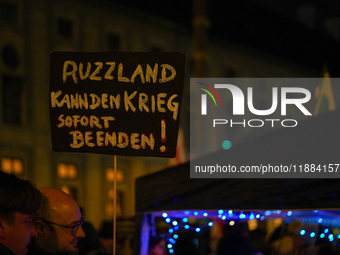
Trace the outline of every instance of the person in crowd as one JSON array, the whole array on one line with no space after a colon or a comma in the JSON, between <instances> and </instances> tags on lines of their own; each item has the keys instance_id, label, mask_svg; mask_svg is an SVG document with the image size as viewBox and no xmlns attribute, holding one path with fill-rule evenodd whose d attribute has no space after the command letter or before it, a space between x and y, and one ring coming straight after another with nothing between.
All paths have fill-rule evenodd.
<instances>
[{"instance_id":1,"label":"person in crowd","mask_svg":"<svg viewBox=\"0 0 340 255\"><path fill-rule=\"evenodd\" d=\"M265 230L258 228L256 228L256 229L249 232L249 237L251 241L252 246L254 250L254 254L258 254L269 255L270 253L270 246L266 240L266 235L267 235Z\"/></svg>"},{"instance_id":2,"label":"person in crowd","mask_svg":"<svg viewBox=\"0 0 340 255\"><path fill-rule=\"evenodd\" d=\"M20 179L14 175L5 173L0 170L0 255L25 255L27 252L27 247L30 242L32 236L36 236L37 233L32 223L32 219L34 216L40 205L42 197L40 192L29 181Z\"/></svg>"},{"instance_id":3,"label":"person in crowd","mask_svg":"<svg viewBox=\"0 0 340 255\"><path fill-rule=\"evenodd\" d=\"M271 244L272 248L271 253L273 255L316 255L318 252L317 248L314 244L315 238L310 237L310 235L301 235L300 232L303 228L309 232L316 232L317 228L313 225L306 226L302 222L293 220L289 223L285 229L286 230L283 235ZM328 254L331 255L331 253Z\"/></svg>"},{"instance_id":4,"label":"person in crowd","mask_svg":"<svg viewBox=\"0 0 340 255\"><path fill-rule=\"evenodd\" d=\"M219 242L217 252L217 254L222 255L250 255L255 252L252 246L251 241L248 235L247 224L246 222L240 222L231 227L229 224L224 224L224 235Z\"/></svg>"},{"instance_id":5,"label":"person in crowd","mask_svg":"<svg viewBox=\"0 0 340 255\"><path fill-rule=\"evenodd\" d=\"M82 217L78 204L71 196L57 189L51 188L41 188L40 190L43 196L42 205L33 221L38 234L36 238L34 238L29 248L28 255L37 255L42 254L47 255L51 254L60 255L74 255L78 253L77 244L79 239L85 237L85 234L81 226L84 220Z\"/></svg>"},{"instance_id":6,"label":"person in crowd","mask_svg":"<svg viewBox=\"0 0 340 255\"><path fill-rule=\"evenodd\" d=\"M166 255L167 253L166 246L166 242L164 238L151 236L149 244L149 255Z\"/></svg>"},{"instance_id":7,"label":"person in crowd","mask_svg":"<svg viewBox=\"0 0 340 255\"><path fill-rule=\"evenodd\" d=\"M111 220L104 220L101 224L99 231L99 244L97 248L98 249L93 249L85 255L112 255L113 253L113 221ZM119 244L120 243L116 242L116 250L119 250Z\"/></svg>"},{"instance_id":8,"label":"person in crowd","mask_svg":"<svg viewBox=\"0 0 340 255\"><path fill-rule=\"evenodd\" d=\"M99 246L99 235L96 229L92 223L88 221L84 220L82 227L86 235L84 238L78 240L78 243L79 255L89 255L89 252L94 250L98 250ZM80 207L81 212L83 217L85 217L85 215L84 211L82 207Z\"/></svg>"},{"instance_id":9,"label":"person in crowd","mask_svg":"<svg viewBox=\"0 0 340 255\"><path fill-rule=\"evenodd\" d=\"M101 225L99 231L99 235L100 245L103 251L104 251L109 254L112 254L113 252L113 221L111 220L104 220Z\"/></svg>"}]
</instances>

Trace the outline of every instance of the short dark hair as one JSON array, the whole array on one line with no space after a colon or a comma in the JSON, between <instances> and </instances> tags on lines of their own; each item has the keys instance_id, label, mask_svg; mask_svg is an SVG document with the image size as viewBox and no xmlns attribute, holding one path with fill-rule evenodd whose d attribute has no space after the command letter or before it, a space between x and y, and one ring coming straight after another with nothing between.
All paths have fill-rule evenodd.
<instances>
[{"instance_id":1,"label":"short dark hair","mask_svg":"<svg viewBox=\"0 0 340 255\"><path fill-rule=\"evenodd\" d=\"M49 200L43 193L41 203L39 210L36 213L34 219L35 220L39 220L43 221L46 220L50 220L50 205Z\"/></svg>"},{"instance_id":2,"label":"short dark hair","mask_svg":"<svg viewBox=\"0 0 340 255\"><path fill-rule=\"evenodd\" d=\"M99 237L104 238L113 238L113 221L111 220L104 220L101 225L99 231Z\"/></svg>"},{"instance_id":3,"label":"short dark hair","mask_svg":"<svg viewBox=\"0 0 340 255\"><path fill-rule=\"evenodd\" d=\"M42 195L39 190L35 188L35 187L30 181L19 178L13 174L10 174L0 171L0 215L9 223L13 222L14 213L19 212L23 214L30 215L33 217L39 208L42 200Z\"/></svg>"}]
</instances>

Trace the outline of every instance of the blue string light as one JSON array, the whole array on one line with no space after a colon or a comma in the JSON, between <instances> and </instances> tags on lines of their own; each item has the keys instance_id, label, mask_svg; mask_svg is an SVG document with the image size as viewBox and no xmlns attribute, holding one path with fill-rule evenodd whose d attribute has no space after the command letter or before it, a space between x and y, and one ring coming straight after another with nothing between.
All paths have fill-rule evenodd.
<instances>
[{"instance_id":1,"label":"blue string light","mask_svg":"<svg viewBox=\"0 0 340 255\"><path fill-rule=\"evenodd\" d=\"M209 221L204 225L200 227L190 227L189 222L189 215L201 216L206 217L213 215L223 220L233 221L238 218L242 220L250 220L257 219L264 220L265 216L264 215L268 216L276 214L286 213L280 210L272 211L265 211L263 215L259 213L251 212L242 213L244 212L234 212L231 210L225 210L219 209L216 213L193 211L183 211L183 214L188 215L188 216L183 218L174 220L170 217L168 213L164 212L161 215L164 219L166 223L171 224L168 230L169 234L168 235L173 237L168 240L168 248L170 254L174 253L173 246L178 238L178 234L174 234L181 228L183 228L187 230L192 229L198 233L202 231L206 227L211 227L214 225L214 221ZM302 219L301 221L305 224L316 224L318 223L324 226L340 227L340 223L336 220L332 219L323 219L319 217L315 219ZM340 234L336 233L336 236L334 236L329 228L325 228L321 234L320 233L320 238L324 238L327 237L330 242L334 241L335 237L340 239ZM316 232L312 232L308 235L312 238L316 237ZM289 217L293 215L293 211L289 211L285 214ZM303 229L300 230L300 235L305 235L307 232ZM286 219L286 223L292 220L292 217L291 220ZM315 213L319 212L316 209L314 212Z\"/></svg>"},{"instance_id":2,"label":"blue string light","mask_svg":"<svg viewBox=\"0 0 340 255\"><path fill-rule=\"evenodd\" d=\"M177 243L176 242L173 238L170 238L169 241L173 244Z\"/></svg>"}]
</instances>

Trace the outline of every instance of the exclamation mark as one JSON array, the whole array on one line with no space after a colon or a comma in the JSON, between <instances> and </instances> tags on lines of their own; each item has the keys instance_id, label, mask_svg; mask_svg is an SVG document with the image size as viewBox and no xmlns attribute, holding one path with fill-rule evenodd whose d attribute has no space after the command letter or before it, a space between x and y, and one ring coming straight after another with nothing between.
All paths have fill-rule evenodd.
<instances>
[{"instance_id":1,"label":"exclamation mark","mask_svg":"<svg viewBox=\"0 0 340 255\"><path fill-rule=\"evenodd\" d=\"M161 140L162 142L166 142L166 123L164 119L162 119L161 122ZM160 152L163 153L166 151L166 147L164 145L160 147Z\"/></svg>"}]
</instances>

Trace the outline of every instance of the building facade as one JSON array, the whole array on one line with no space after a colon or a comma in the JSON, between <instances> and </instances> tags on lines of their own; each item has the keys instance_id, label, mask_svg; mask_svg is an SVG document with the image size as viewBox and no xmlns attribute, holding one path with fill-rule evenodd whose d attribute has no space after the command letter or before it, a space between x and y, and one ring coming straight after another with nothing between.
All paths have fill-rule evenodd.
<instances>
[{"instance_id":1,"label":"building facade","mask_svg":"<svg viewBox=\"0 0 340 255\"><path fill-rule=\"evenodd\" d=\"M192 36L189 28L164 19L128 9L108 1L54 0L0 0L0 101L0 148L1 170L14 173L35 183L37 187L55 187L70 193L77 200L84 210L85 217L97 227L103 219L112 217L113 201L117 196L117 216L130 217L134 215L135 192L134 181L140 176L160 170L168 166L169 159L145 157L117 157L117 195L113 190L113 176L114 156L102 155L53 152L51 146L49 112L49 59L51 51L80 51L84 52L123 51L146 52L151 51L188 52L187 71L181 117L181 125L187 137L189 129L189 79L194 72ZM284 60L252 50L241 45L209 38L207 45L207 64L206 77L304 77L312 75L312 71Z\"/></svg>"}]
</instances>

